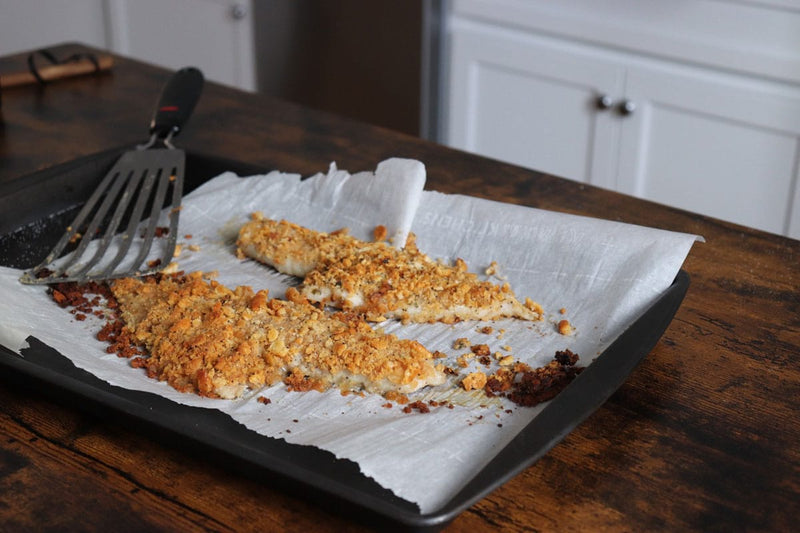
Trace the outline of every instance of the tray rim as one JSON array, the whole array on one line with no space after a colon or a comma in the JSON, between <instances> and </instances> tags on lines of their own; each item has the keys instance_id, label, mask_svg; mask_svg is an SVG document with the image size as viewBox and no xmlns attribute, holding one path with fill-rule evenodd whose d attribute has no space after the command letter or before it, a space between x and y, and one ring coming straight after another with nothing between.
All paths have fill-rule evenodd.
<instances>
[{"instance_id":1,"label":"tray rim","mask_svg":"<svg viewBox=\"0 0 800 533\"><path fill-rule=\"evenodd\" d=\"M287 481L348 503L367 515L367 522L389 522L414 530L435 530L444 527L462 512L537 461L608 400L656 344L669 325L682 302L690 282L689 275L681 269L672 284L562 392L553 400L450 500L438 510L425 514L420 513L416 505L393 494L389 496L354 490L352 480L344 484L330 475L321 476L298 465L296 460L284 461L274 457L268 466L244 448L232 454L230 449L220 449L220 437L199 432L194 422L186 429L168 418L160 421L157 411L143 406L140 395L148 395L178 407L178 412L199 409L181 405L154 394L115 387L78 368L72 367L115 391L107 391L90 380L68 376L48 366L35 363L0 344L0 365L24 381L44 383L53 387L53 393L71 396L79 401L81 410L112 412L147 426L156 433L221 452L233 463L254 464L265 472L285 476ZM121 153L129 147L94 154L45 169L0 185L0 199L10 188L12 193L29 190L68 169L74 170L84 164ZM207 164L245 174L267 173L263 167L186 150L187 162ZM50 350L71 364L69 359L30 337L28 353ZM311 448L332 456L329 452L317 448L291 444L245 430L260 438L283 442L288 447ZM334 459L334 463L350 470L354 461ZM231 447L242 443L224 441ZM31 185L21 187L22 180ZM373 481L357 471L362 478Z\"/></svg>"}]
</instances>

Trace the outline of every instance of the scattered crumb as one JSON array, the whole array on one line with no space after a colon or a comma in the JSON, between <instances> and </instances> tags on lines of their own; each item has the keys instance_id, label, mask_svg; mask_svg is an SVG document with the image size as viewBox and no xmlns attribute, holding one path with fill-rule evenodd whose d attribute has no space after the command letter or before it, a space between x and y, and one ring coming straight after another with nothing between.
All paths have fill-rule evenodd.
<instances>
[{"instance_id":1,"label":"scattered crumb","mask_svg":"<svg viewBox=\"0 0 800 533\"><path fill-rule=\"evenodd\" d=\"M573 329L569 321L565 319L558 322L558 332L562 335L569 335L572 333Z\"/></svg>"},{"instance_id":2,"label":"scattered crumb","mask_svg":"<svg viewBox=\"0 0 800 533\"><path fill-rule=\"evenodd\" d=\"M488 378L484 390L488 396L506 396L516 404L530 407L551 399L564 389L584 368L576 366L579 356L568 350L556 352L552 361L543 367L533 369L523 363L516 363L512 369L502 368Z\"/></svg>"},{"instance_id":3,"label":"scattered crumb","mask_svg":"<svg viewBox=\"0 0 800 533\"><path fill-rule=\"evenodd\" d=\"M430 409L428 405L421 401L416 401L409 404L404 407L402 411L407 414L412 412L414 410L424 414L430 412Z\"/></svg>"},{"instance_id":4,"label":"scattered crumb","mask_svg":"<svg viewBox=\"0 0 800 533\"><path fill-rule=\"evenodd\" d=\"M467 338L463 337L461 338L457 338L453 343L452 348L456 350L460 350L468 348L471 346L471 342Z\"/></svg>"},{"instance_id":5,"label":"scattered crumb","mask_svg":"<svg viewBox=\"0 0 800 533\"><path fill-rule=\"evenodd\" d=\"M494 330L493 329L491 326L484 326L479 329L480 333L487 334L492 334Z\"/></svg>"},{"instance_id":6,"label":"scattered crumb","mask_svg":"<svg viewBox=\"0 0 800 533\"><path fill-rule=\"evenodd\" d=\"M271 403L271 399L268 398L263 396L259 396L257 400L260 403L267 405Z\"/></svg>"},{"instance_id":7,"label":"scattered crumb","mask_svg":"<svg viewBox=\"0 0 800 533\"><path fill-rule=\"evenodd\" d=\"M563 315L566 314L567 311L566 308L561 307L563 308L559 309L559 313Z\"/></svg>"},{"instance_id":8,"label":"scattered crumb","mask_svg":"<svg viewBox=\"0 0 800 533\"><path fill-rule=\"evenodd\" d=\"M471 353L467 353L460 356L455 360L460 367L465 368L469 365L469 361L467 361L475 356Z\"/></svg>"},{"instance_id":9,"label":"scattered crumb","mask_svg":"<svg viewBox=\"0 0 800 533\"><path fill-rule=\"evenodd\" d=\"M388 235L387 228L383 225L379 225L374 228L373 233L373 237L376 242L386 241Z\"/></svg>"},{"instance_id":10,"label":"scattered crumb","mask_svg":"<svg viewBox=\"0 0 800 533\"><path fill-rule=\"evenodd\" d=\"M513 364L514 360L513 356L509 355L503 357L498 360L498 364L501 366L509 366Z\"/></svg>"},{"instance_id":11,"label":"scattered crumb","mask_svg":"<svg viewBox=\"0 0 800 533\"><path fill-rule=\"evenodd\" d=\"M479 344L471 346L471 351L476 355L481 356L485 356L490 355L491 352L487 344Z\"/></svg>"},{"instance_id":12,"label":"scattered crumb","mask_svg":"<svg viewBox=\"0 0 800 533\"><path fill-rule=\"evenodd\" d=\"M477 390L482 389L486 386L487 380L487 375L479 371L471 373L464 378L461 382L462 387L467 391L472 390Z\"/></svg>"},{"instance_id":13,"label":"scattered crumb","mask_svg":"<svg viewBox=\"0 0 800 533\"><path fill-rule=\"evenodd\" d=\"M192 244L187 246L188 249L193 252L197 252L201 250L200 246L198 245Z\"/></svg>"}]
</instances>

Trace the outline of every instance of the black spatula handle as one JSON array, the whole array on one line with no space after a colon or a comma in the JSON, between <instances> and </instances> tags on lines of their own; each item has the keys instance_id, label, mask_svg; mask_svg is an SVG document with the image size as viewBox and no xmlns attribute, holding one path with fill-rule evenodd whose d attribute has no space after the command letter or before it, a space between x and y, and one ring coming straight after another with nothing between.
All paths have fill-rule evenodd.
<instances>
[{"instance_id":1,"label":"black spatula handle","mask_svg":"<svg viewBox=\"0 0 800 533\"><path fill-rule=\"evenodd\" d=\"M154 115L150 125L150 135L156 134L161 140L171 134L172 137L176 136L190 116L200 96L205 81L202 72L194 67L184 67L173 74L163 89Z\"/></svg>"}]
</instances>

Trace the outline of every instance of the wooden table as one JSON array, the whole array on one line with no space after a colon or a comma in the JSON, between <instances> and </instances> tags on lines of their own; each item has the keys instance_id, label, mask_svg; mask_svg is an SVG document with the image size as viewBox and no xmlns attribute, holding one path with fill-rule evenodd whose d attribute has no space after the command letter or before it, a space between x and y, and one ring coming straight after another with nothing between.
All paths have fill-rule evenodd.
<instances>
[{"instance_id":1,"label":"wooden table","mask_svg":"<svg viewBox=\"0 0 800 533\"><path fill-rule=\"evenodd\" d=\"M702 235L708 242L694 246L684 267L692 278L688 296L660 342L609 401L541 460L458 517L448 531L585 530L792 530L800 510L800 244L795 241L445 148L423 140L208 83L194 116L177 143L185 148L306 175L325 169L334 159L342 169L363 170L390 156L412 157L427 164L429 189L470 194L502 201ZM177 530L357 531L363 527L349 517L331 514L298 497L290 496L130 430L124 426L49 400L40 392L0 379L0 529L116 531ZM59 81L45 87L29 86L4 90L0 120L0 183L94 152L142 141L156 96L168 74L164 70L118 57L111 73ZM0 58L0 74L24 63L24 56Z\"/></svg>"}]
</instances>

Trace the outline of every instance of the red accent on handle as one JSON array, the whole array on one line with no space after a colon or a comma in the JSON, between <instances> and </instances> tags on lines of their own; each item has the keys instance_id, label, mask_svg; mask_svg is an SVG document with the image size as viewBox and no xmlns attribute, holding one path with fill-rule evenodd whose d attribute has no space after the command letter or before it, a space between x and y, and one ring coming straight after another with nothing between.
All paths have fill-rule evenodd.
<instances>
[{"instance_id":1,"label":"red accent on handle","mask_svg":"<svg viewBox=\"0 0 800 533\"><path fill-rule=\"evenodd\" d=\"M159 111L162 112L174 111L178 111L178 106L172 105L170 106L164 106L159 108Z\"/></svg>"}]
</instances>

